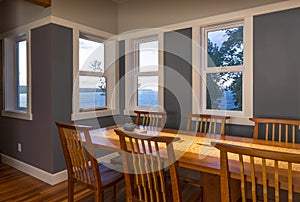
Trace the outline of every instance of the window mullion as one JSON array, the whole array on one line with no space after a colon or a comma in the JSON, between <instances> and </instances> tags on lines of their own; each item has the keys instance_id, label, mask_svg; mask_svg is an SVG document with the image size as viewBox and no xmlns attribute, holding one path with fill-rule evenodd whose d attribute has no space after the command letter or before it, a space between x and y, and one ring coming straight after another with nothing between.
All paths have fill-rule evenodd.
<instances>
[{"instance_id":1,"label":"window mullion","mask_svg":"<svg viewBox=\"0 0 300 202\"><path fill-rule=\"evenodd\" d=\"M158 72L156 71L152 71L154 72L138 72L137 75L140 76L158 76Z\"/></svg>"},{"instance_id":2,"label":"window mullion","mask_svg":"<svg viewBox=\"0 0 300 202\"><path fill-rule=\"evenodd\" d=\"M82 76L90 76L101 77L105 74L101 72L97 72L85 71L79 71L79 75Z\"/></svg>"},{"instance_id":3,"label":"window mullion","mask_svg":"<svg viewBox=\"0 0 300 202\"><path fill-rule=\"evenodd\" d=\"M244 67L240 66L231 66L229 67L225 67L209 68L205 68L207 69L203 71L206 73L219 73L234 72L242 72L244 69Z\"/></svg>"}]
</instances>

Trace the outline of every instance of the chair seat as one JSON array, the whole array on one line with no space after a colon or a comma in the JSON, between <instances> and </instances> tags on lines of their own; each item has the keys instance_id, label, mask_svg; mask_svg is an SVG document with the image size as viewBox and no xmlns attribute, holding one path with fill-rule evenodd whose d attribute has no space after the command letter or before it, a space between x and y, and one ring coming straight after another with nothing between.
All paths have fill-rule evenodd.
<instances>
[{"instance_id":1,"label":"chair seat","mask_svg":"<svg viewBox=\"0 0 300 202\"><path fill-rule=\"evenodd\" d=\"M101 175L101 180L102 186L103 188L108 187L117 182L118 182L125 178L124 177L123 173L121 173L117 171L107 167L104 165L100 163L99 164L99 168Z\"/></svg>"}]
</instances>

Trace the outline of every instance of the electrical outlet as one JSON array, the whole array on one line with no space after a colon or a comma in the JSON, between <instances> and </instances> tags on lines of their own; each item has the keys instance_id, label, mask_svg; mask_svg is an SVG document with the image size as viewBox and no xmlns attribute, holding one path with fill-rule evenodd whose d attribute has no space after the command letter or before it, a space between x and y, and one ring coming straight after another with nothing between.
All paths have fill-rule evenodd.
<instances>
[{"instance_id":1,"label":"electrical outlet","mask_svg":"<svg viewBox=\"0 0 300 202\"><path fill-rule=\"evenodd\" d=\"M21 152L22 151L22 147L21 143L18 143L17 146L18 152Z\"/></svg>"}]
</instances>

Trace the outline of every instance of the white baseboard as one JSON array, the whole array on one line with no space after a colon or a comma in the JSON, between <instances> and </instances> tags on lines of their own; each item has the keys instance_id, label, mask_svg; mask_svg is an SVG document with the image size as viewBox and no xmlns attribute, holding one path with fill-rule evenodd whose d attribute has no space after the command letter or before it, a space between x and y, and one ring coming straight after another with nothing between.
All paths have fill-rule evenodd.
<instances>
[{"instance_id":1,"label":"white baseboard","mask_svg":"<svg viewBox=\"0 0 300 202\"><path fill-rule=\"evenodd\" d=\"M0 154L1 156L1 161L4 163L21 171L38 179L51 185L54 185L66 180L67 178L67 170L64 170L60 172L52 174L38 168L32 166L23 162L13 158L4 154Z\"/></svg>"}]
</instances>

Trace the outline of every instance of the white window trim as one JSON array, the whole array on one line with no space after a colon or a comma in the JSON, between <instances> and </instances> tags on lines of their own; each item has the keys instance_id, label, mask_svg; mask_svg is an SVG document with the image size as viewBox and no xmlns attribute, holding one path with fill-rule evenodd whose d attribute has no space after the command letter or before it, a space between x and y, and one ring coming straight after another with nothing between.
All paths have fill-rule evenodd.
<instances>
[{"instance_id":1,"label":"white window trim","mask_svg":"<svg viewBox=\"0 0 300 202\"><path fill-rule=\"evenodd\" d=\"M157 33L149 35L139 33L131 34L130 38L125 39L125 104L124 115L135 115L134 110L148 110L152 107L144 106L137 106L137 76L158 76L158 105L163 108L164 106L164 89L163 85L164 81L163 70L164 72L163 65L163 33ZM138 57L137 44L141 42L153 41L154 40L158 40L158 72L138 72ZM137 35L139 37L133 37Z\"/></svg>"},{"instance_id":2,"label":"white window trim","mask_svg":"<svg viewBox=\"0 0 300 202\"><path fill-rule=\"evenodd\" d=\"M202 96L207 93L202 93L205 89L205 85L203 85L203 81L200 78L205 79L205 76L208 71L204 69L206 66L204 57L208 54L203 54L201 57L201 51L199 48L203 40L200 39L201 33L201 27L209 27L209 25L204 23L197 26L193 26L193 39L195 43L193 43L193 67L194 67L192 72L193 78L192 84L193 88L193 101L192 105L193 113L206 113L220 115L226 115L232 117L227 122L231 124L246 125L253 125L248 119L253 116L253 33L253 16L244 16L246 17L235 19L227 19L221 18L213 23L216 24L223 25L228 25L228 22L240 21L243 20L244 36L244 62L243 67L230 67L230 71L240 71L242 68L243 76L243 96L242 101L243 111L215 110L209 110L205 109L206 96ZM227 69L225 66L223 70Z\"/></svg>"},{"instance_id":3,"label":"white window trim","mask_svg":"<svg viewBox=\"0 0 300 202\"><path fill-rule=\"evenodd\" d=\"M88 111L80 112L79 99L79 75L83 75L79 73L79 38L81 34L88 36L97 36L97 38L101 38L105 39L105 37L102 37L101 33L89 32L82 31L79 29L74 28L73 31L73 93L72 108L71 121L101 117L119 114L119 102L118 104L119 96L119 92L118 88L115 88L117 80L118 73L118 69L116 68L117 64L117 57L118 43L116 39L111 39L105 40L105 51L104 55L105 59L105 72L100 74L106 77L106 99L107 109L94 111Z\"/></svg>"},{"instance_id":4,"label":"white window trim","mask_svg":"<svg viewBox=\"0 0 300 202\"><path fill-rule=\"evenodd\" d=\"M3 41L3 53L4 51L3 64L4 69L3 76L3 91L4 89L3 105L4 109L2 111L2 116L20 119L29 120L33 120L32 109L32 105L31 98L32 100L31 91L31 34L30 30L19 30L15 29L3 36L4 40ZM17 97L17 91L15 87L16 83L16 74L15 76L16 68L16 59L15 44L17 40L22 38L25 39L27 44L27 107L25 110L16 107Z\"/></svg>"}]
</instances>

